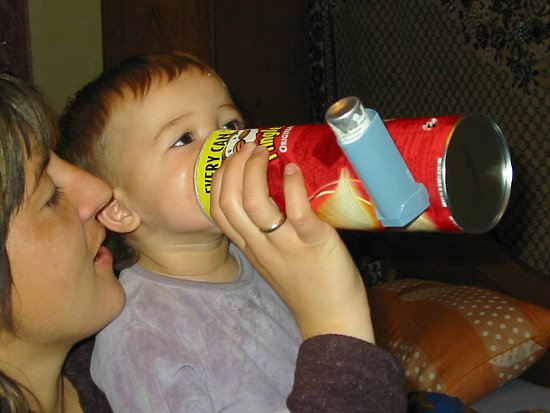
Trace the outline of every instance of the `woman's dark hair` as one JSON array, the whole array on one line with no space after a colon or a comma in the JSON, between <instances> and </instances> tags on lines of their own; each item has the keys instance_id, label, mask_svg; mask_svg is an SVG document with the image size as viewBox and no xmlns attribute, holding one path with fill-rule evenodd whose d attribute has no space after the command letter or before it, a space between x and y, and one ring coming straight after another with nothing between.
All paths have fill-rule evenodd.
<instances>
[{"instance_id":1,"label":"woman's dark hair","mask_svg":"<svg viewBox=\"0 0 550 413\"><path fill-rule=\"evenodd\" d=\"M35 88L14 74L5 66L0 63L0 187L1 194L0 208L0 328L6 331L15 331L16 321L13 317L11 302L13 284L6 244L12 218L17 212L24 201L26 190L25 164L28 159L38 160L39 167L33 172L38 176L43 173L49 161L50 149L55 146L58 136L54 114L45 103L41 93ZM28 412L29 407L19 385L5 374L0 371L0 395L3 399L0 403L1 408L8 407L10 412Z\"/></svg>"}]
</instances>

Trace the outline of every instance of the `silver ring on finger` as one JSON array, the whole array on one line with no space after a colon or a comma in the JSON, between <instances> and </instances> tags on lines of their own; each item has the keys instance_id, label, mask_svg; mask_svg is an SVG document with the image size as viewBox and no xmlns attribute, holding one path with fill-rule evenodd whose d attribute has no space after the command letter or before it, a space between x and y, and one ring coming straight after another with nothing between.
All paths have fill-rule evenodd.
<instances>
[{"instance_id":1,"label":"silver ring on finger","mask_svg":"<svg viewBox=\"0 0 550 413\"><path fill-rule=\"evenodd\" d=\"M271 233L275 231L281 227L284 223L286 220L286 215L282 214L282 215L278 221L267 227L263 228L258 227L260 228L258 229L263 233Z\"/></svg>"}]
</instances>

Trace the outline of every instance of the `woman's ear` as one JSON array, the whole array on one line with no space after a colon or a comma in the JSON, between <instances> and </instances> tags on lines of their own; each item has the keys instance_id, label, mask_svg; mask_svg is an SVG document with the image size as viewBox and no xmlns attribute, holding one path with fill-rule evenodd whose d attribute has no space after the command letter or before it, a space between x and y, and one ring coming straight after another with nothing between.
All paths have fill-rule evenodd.
<instances>
[{"instance_id":1,"label":"woman's ear","mask_svg":"<svg viewBox=\"0 0 550 413\"><path fill-rule=\"evenodd\" d=\"M113 198L100 212L98 215L98 220L110 230L121 233L128 233L133 231L140 225L141 221L138 215L133 211L125 206L123 202Z\"/></svg>"}]
</instances>

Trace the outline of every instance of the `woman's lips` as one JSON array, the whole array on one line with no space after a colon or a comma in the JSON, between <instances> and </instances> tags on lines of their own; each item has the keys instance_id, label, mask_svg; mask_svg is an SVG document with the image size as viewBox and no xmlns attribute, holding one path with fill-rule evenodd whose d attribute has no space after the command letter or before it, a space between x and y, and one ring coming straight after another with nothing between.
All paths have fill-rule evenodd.
<instances>
[{"instance_id":1,"label":"woman's lips","mask_svg":"<svg viewBox=\"0 0 550 413\"><path fill-rule=\"evenodd\" d=\"M107 263L112 264L113 258L111 253L109 249L104 246L101 246L98 251L95 257L94 258L94 264L103 264Z\"/></svg>"}]
</instances>

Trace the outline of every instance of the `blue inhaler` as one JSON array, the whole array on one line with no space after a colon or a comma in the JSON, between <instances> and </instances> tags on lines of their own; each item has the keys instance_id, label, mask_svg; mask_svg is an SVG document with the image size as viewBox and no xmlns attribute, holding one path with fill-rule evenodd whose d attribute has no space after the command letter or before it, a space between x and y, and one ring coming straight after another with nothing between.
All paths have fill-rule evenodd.
<instances>
[{"instance_id":1,"label":"blue inhaler","mask_svg":"<svg viewBox=\"0 0 550 413\"><path fill-rule=\"evenodd\" d=\"M413 177L379 115L372 109L364 108L360 100L356 97L346 97L336 102L327 110L325 119L335 134L339 145L351 163L373 201L379 221L386 227L404 227L420 215L430 204L427 189L423 184L415 182Z\"/></svg>"}]
</instances>

